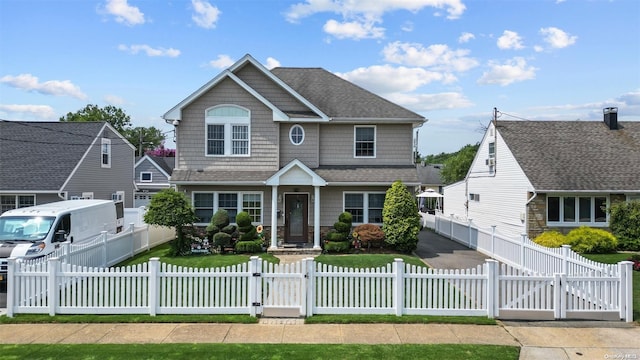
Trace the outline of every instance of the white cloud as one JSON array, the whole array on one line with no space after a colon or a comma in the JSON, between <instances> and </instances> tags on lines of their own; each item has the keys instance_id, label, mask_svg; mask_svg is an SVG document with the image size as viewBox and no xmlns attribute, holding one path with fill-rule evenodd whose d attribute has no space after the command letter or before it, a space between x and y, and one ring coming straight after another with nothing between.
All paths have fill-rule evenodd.
<instances>
[{"instance_id":1,"label":"white cloud","mask_svg":"<svg viewBox=\"0 0 640 360\"><path fill-rule=\"evenodd\" d=\"M467 32L463 32L459 38L458 37L458 42L461 43L466 43L473 39L475 39L475 35L471 33Z\"/></svg>"},{"instance_id":2,"label":"white cloud","mask_svg":"<svg viewBox=\"0 0 640 360\"><path fill-rule=\"evenodd\" d=\"M478 80L478 84L484 85L489 84L498 84L504 86L517 82L534 79L535 78L536 68L532 66L528 66L525 59L521 57L516 57L502 64L494 62L489 62L490 70L483 73L482 77Z\"/></svg>"},{"instance_id":3,"label":"white cloud","mask_svg":"<svg viewBox=\"0 0 640 360\"><path fill-rule=\"evenodd\" d=\"M268 57L265 66L270 70L274 68L282 66L281 65L281 64L277 59L270 57Z\"/></svg>"},{"instance_id":4,"label":"white cloud","mask_svg":"<svg viewBox=\"0 0 640 360\"><path fill-rule=\"evenodd\" d=\"M81 100L85 100L89 97L81 91L79 87L75 85L69 80L52 80L41 83L37 77L30 74L21 74L17 76L8 75L0 78L0 83L4 83L15 88L17 88L28 91L32 91L46 95L65 96L70 96Z\"/></svg>"},{"instance_id":5,"label":"white cloud","mask_svg":"<svg viewBox=\"0 0 640 360\"><path fill-rule=\"evenodd\" d=\"M115 16L117 22L121 23L125 23L127 25L135 25L144 24L145 22L144 14L135 6L130 6L126 0L107 0L105 8L106 12L111 15Z\"/></svg>"},{"instance_id":6,"label":"white cloud","mask_svg":"<svg viewBox=\"0 0 640 360\"><path fill-rule=\"evenodd\" d=\"M55 113L52 107L45 105L30 105L8 104L0 104L0 112L6 113L10 116L14 116L10 114L23 114L29 116L34 116L40 119L51 119L55 118Z\"/></svg>"},{"instance_id":7,"label":"white cloud","mask_svg":"<svg viewBox=\"0 0 640 360\"><path fill-rule=\"evenodd\" d=\"M401 30L405 32L412 32L414 29L414 23L410 21L407 21L403 23L401 27Z\"/></svg>"},{"instance_id":8,"label":"white cloud","mask_svg":"<svg viewBox=\"0 0 640 360\"><path fill-rule=\"evenodd\" d=\"M339 39L351 38L356 40L368 38L382 38L384 35L384 28L376 27L374 22L360 22L356 21L344 22L339 22L332 19L327 21L323 27L323 30L327 33Z\"/></svg>"},{"instance_id":9,"label":"white cloud","mask_svg":"<svg viewBox=\"0 0 640 360\"><path fill-rule=\"evenodd\" d=\"M346 73L335 73L339 76L377 94L385 94L397 92L409 92L434 81L441 81L446 77L442 74L437 72L433 72L420 68L396 67L389 65L374 66L358 68Z\"/></svg>"},{"instance_id":10,"label":"white cloud","mask_svg":"<svg viewBox=\"0 0 640 360\"><path fill-rule=\"evenodd\" d=\"M124 99L121 97L114 95L107 95L104 97L104 101L109 104L112 105L122 105L126 103Z\"/></svg>"},{"instance_id":11,"label":"white cloud","mask_svg":"<svg viewBox=\"0 0 640 360\"><path fill-rule=\"evenodd\" d=\"M192 0L192 5L195 12L192 16L192 20L200 27L207 29L215 28L221 12L218 8L212 5L206 1L200 0Z\"/></svg>"},{"instance_id":12,"label":"white cloud","mask_svg":"<svg viewBox=\"0 0 640 360\"><path fill-rule=\"evenodd\" d=\"M229 56L225 54L220 54L216 59L209 62L209 65L214 68L223 69L225 69L232 65L235 61Z\"/></svg>"},{"instance_id":13,"label":"white cloud","mask_svg":"<svg viewBox=\"0 0 640 360\"><path fill-rule=\"evenodd\" d=\"M464 49L454 50L443 44L435 44L425 48L422 44L394 42L387 45L383 50L384 57L385 61L400 64L411 66L429 67L433 70L445 71L464 72L478 66L478 61L468 56L471 51Z\"/></svg>"},{"instance_id":14,"label":"white cloud","mask_svg":"<svg viewBox=\"0 0 640 360\"><path fill-rule=\"evenodd\" d=\"M567 33L562 30L555 27L549 27L540 29L540 34L544 36L544 41L549 44L553 48L564 48L574 44L577 40L577 36L573 36Z\"/></svg>"},{"instance_id":15,"label":"white cloud","mask_svg":"<svg viewBox=\"0 0 640 360\"><path fill-rule=\"evenodd\" d=\"M468 99L463 94L455 92L445 92L447 93L427 94L418 94L396 93L390 94L386 96L387 99L393 102L408 108L416 112L457 109L470 107L475 104Z\"/></svg>"},{"instance_id":16,"label":"white cloud","mask_svg":"<svg viewBox=\"0 0 640 360\"><path fill-rule=\"evenodd\" d=\"M522 44L522 38L515 32L509 30L505 30L502 36L498 38L497 45L500 49L523 49L524 47Z\"/></svg>"},{"instance_id":17,"label":"white cloud","mask_svg":"<svg viewBox=\"0 0 640 360\"><path fill-rule=\"evenodd\" d=\"M144 52L147 56L154 57L177 57L181 54L180 50L175 49L171 48L168 49L160 47L161 48L152 48L151 46L144 44L139 44L127 46L127 45L122 44L118 46L119 50L131 53L132 54L136 54L140 52Z\"/></svg>"}]
</instances>

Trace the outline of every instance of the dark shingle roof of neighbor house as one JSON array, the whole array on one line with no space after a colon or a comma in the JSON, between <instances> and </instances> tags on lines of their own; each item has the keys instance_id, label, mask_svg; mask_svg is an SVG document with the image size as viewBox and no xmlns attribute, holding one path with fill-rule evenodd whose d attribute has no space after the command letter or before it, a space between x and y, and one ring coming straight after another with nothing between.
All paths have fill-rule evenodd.
<instances>
[{"instance_id":1,"label":"dark shingle roof of neighbor house","mask_svg":"<svg viewBox=\"0 0 640 360\"><path fill-rule=\"evenodd\" d=\"M41 122L19 121L0 121L0 190L12 190L16 191L59 190L101 130L105 126L105 122Z\"/></svg>"},{"instance_id":2,"label":"dark shingle roof of neighbor house","mask_svg":"<svg viewBox=\"0 0 640 360\"><path fill-rule=\"evenodd\" d=\"M498 121L497 129L536 190L554 191L640 191L640 122L618 122L619 129L613 131L602 121ZM496 158L496 171L500 171L499 158Z\"/></svg>"},{"instance_id":3,"label":"dark shingle roof of neighbor house","mask_svg":"<svg viewBox=\"0 0 640 360\"><path fill-rule=\"evenodd\" d=\"M330 72L321 68L287 68L282 67L271 69L272 73L309 101L329 117L343 119L351 118L356 119L364 118L375 119L394 119L420 122L424 120L424 117L405 108L393 103Z\"/></svg>"},{"instance_id":4,"label":"dark shingle roof of neighbor house","mask_svg":"<svg viewBox=\"0 0 640 360\"><path fill-rule=\"evenodd\" d=\"M169 175L171 175L173 170L175 166L175 157L171 157L153 156L149 155L149 158L154 162L164 171Z\"/></svg>"},{"instance_id":5,"label":"dark shingle roof of neighbor house","mask_svg":"<svg viewBox=\"0 0 640 360\"><path fill-rule=\"evenodd\" d=\"M442 165L440 164L423 164L421 163L416 165L417 173L418 178L421 184L426 185L442 185L441 173Z\"/></svg>"}]
</instances>

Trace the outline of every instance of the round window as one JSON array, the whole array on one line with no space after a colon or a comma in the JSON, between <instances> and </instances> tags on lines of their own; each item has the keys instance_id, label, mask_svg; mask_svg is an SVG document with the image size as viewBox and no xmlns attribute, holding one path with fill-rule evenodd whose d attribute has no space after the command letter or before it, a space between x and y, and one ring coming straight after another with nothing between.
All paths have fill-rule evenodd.
<instances>
[{"instance_id":1,"label":"round window","mask_svg":"<svg viewBox=\"0 0 640 360\"><path fill-rule=\"evenodd\" d=\"M299 145L303 143L305 135L303 127L300 125L293 125L290 130L289 135L291 143L295 145Z\"/></svg>"}]
</instances>

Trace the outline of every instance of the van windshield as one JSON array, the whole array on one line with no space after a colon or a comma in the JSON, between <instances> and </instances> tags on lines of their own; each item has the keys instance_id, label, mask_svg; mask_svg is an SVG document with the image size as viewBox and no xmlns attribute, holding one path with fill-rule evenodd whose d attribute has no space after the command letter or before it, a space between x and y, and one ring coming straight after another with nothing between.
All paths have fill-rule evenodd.
<instances>
[{"instance_id":1,"label":"van windshield","mask_svg":"<svg viewBox=\"0 0 640 360\"><path fill-rule=\"evenodd\" d=\"M46 237L54 223L55 217L18 216L9 216L7 217L0 217L0 242L21 241L31 241L33 242L42 240Z\"/></svg>"}]
</instances>

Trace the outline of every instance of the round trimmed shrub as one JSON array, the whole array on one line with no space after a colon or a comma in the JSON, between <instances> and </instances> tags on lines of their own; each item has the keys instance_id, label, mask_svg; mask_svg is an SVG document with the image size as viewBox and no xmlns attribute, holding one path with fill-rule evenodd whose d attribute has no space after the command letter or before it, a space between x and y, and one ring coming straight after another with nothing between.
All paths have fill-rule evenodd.
<instances>
[{"instance_id":1,"label":"round trimmed shrub","mask_svg":"<svg viewBox=\"0 0 640 360\"><path fill-rule=\"evenodd\" d=\"M334 223L334 228L337 232L342 233L349 233L351 229L351 223L348 223L339 221L339 222Z\"/></svg>"},{"instance_id":2,"label":"round trimmed shrub","mask_svg":"<svg viewBox=\"0 0 640 360\"><path fill-rule=\"evenodd\" d=\"M551 248L556 248L562 245L567 243L566 236L558 231L547 231L536 237L533 241L539 245Z\"/></svg>"},{"instance_id":3,"label":"round trimmed shrub","mask_svg":"<svg viewBox=\"0 0 640 360\"><path fill-rule=\"evenodd\" d=\"M327 252L332 253L342 253L347 252L351 249L350 248L351 243L348 241L339 241L335 242L329 241L330 242L325 242L324 246L324 250Z\"/></svg>"},{"instance_id":4,"label":"round trimmed shrub","mask_svg":"<svg viewBox=\"0 0 640 360\"><path fill-rule=\"evenodd\" d=\"M213 236L213 240L214 246L222 247L223 246L227 246L231 244L232 240L232 239L231 235L223 232L218 232Z\"/></svg>"},{"instance_id":5,"label":"round trimmed shrub","mask_svg":"<svg viewBox=\"0 0 640 360\"><path fill-rule=\"evenodd\" d=\"M566 235L566 241L572 248L575 252L582 253L607 253L614 252L618 246L618 242L615 236L606 230L593 228L583 226L572 230Z\"/></svg>"},{"instance_id":6,"label":"round trimmed shrub","mask_svg":"<svg viewBox=\"0 0 640 360\"><path fill-rule=\"evenodd\" d=\"M244 211L240 212L236 215L236 222L239 228L241 229L244 227L252 226L251 217L248 212Z\"/></svg>"},{"instance_id":7,"label":"round trimmed shrub","mask_svg":"<svg viewBox=\"0 0 640 360\"><path fill-rule=\"evenodd\" d=\"M246 241L238 241L235 246L235 249L237 253L257 253L262 252L262 241L263 240L259 239L258 240Z\"/></svg>"},{"instance_id":8,"label":"round trimmed shrub","mask_svg":"<svg viewBox=\"0 0 640 360\"><path fill-rule=\"evenodd\" d=\"M348 212L344 212L339 215L338 221L341 222L349 224L351 227L352 221L352 214Z\"/></svg>"},{"instance_id":9,"label":"round trimmed shrub","mask_svg":"<svg viewBox=\"0 0 640 360\"><path fill-rule=\"evenodd\" d=\"M347 240L348 234L339 232L336 232L335 230L331 230L333 231L329 231L326 235L326 239L329 241L334 242L342 242Z\"/></svg>"}]
</instances>

